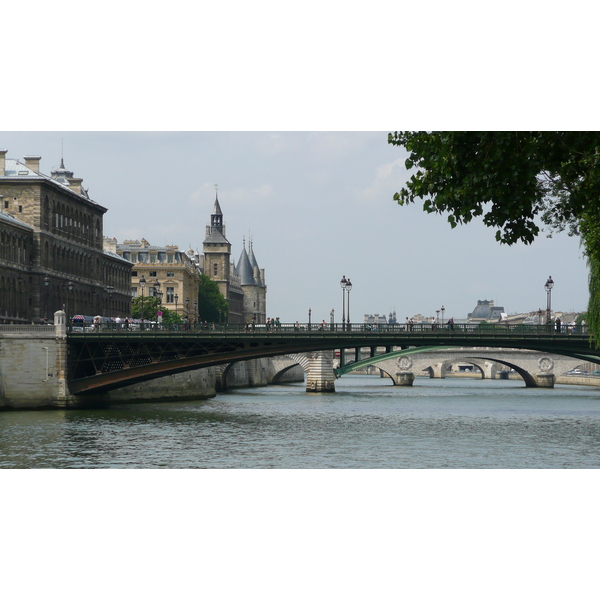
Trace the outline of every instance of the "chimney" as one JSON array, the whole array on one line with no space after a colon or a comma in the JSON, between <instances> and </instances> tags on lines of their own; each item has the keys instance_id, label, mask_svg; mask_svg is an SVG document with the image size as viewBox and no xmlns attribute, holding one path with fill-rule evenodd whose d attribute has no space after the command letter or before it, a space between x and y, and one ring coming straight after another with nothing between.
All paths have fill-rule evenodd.
<instances>
[{"instance_id":1,"label":"chimney","mask_svg":"<svg viewBox=\"0 0 600 600\"><path fill-rule=\"evenodd\" d=\"M5 159L7 152L7 150L0 150L0 177L6 176L5 175Z\"/></svg>"},{"instance_id":2,"label":"chimney","mask_svg":"<svg viewBox=\"0 0 600 600\"><path fill-rule=\"evenodd\" d=\"M24 158L26 166L30 169L37 173L39 173L39 163L41 159L41 156L25 156Z\"/></svg>"},{"instance_id":3,"label":"chimney","mask_svg":"<svg viewBox=\"0 0 600 600\"><path fill-rule=\"evenodd\" d=\"M82 184L83 179L81 178L68 178L69 184L69 188L73 191L78 194L81 194L82 188L81 184Z\"/></svg>"}]
</instances>

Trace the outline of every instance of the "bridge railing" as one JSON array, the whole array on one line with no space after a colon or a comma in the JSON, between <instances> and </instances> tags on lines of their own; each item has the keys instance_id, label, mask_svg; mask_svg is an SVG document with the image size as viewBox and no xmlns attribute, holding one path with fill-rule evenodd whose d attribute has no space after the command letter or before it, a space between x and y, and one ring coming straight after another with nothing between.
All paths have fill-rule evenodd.
<instances>
[{"instance_id":1,"label":"bridge railing","mask_svg":"<svg viewBox=\"0 0 600 600\"><path fill-rule=\"evenodd\" d=\"M141 323L116 323L112 322L83 326L70 324L67 331L75 333L107 333L122 334L146 332L155 334L159 333L196 334L200 333L220 335L224 333L259 335L283 334L290 335L308 334L315 335L397 334L448 335L461 334L502 336L527 335L554 335L587 334L587 328L583 326L562 326L559 331L555 326L492 323L444 324L418 323L408 324L404 323L376 325L362 324L320 323L277 323L269 325L265 324L232 324L198 323L182 324L145 322Z\"/></svg>"}]
</instances>

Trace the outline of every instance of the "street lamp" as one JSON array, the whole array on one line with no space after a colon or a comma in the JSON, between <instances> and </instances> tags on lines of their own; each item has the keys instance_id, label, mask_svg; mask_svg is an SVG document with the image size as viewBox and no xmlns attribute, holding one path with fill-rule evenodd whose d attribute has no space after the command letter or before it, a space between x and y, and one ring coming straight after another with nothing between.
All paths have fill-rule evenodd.
<instances>
[{"instance_id":1,"label":"street lamp","mask_svg":"<svg viewBox=\"0 0 600 600\"><path fill-rule=\"evenodd\" d=\"M350 311L350 292L352 288L352 284L350 280L351 279L348 279L346 284L346 288L348 296L347 301L347 320L348 330L352 329L351 328Z\"/></svg>"},{"instance_id":2,"label":"street lamp","mask_svg":"<svg viewBox=\"0 0 600 600\"><path fill-rule=\"evenodd\" d=\"M67 312L66 316L67 318L67 322L69 322L70 304L70 297L72 292L74 288L74 284L70 279L66 284L63 281L63 290L65 287L65 285L68 292L67 297L67 303L66 309L67 307Z\"/></svg>"},{"instance_id":3,"label":"street lamp","mask_svg":"<svg viewBox=\"0 0 600 600\"><path fill-rule=\"evenodd\" d=\"M47 321L48 303L49 285L50 281L49 277L47 275L44 277L45 295L45 305L44 320Z\"/></svg>"},{"instance_id":4,"label":"street lamp","mask_svg":"<svg viewBox=\"0 0 600 600\"><path fill-rule=\"evenodd\" d=\"M111 307L112 303L112 299L114 291L114 287L110 285L108 285L105 289L105 290L108 294L109 298L108 307L108 312L110 313L112 309Z\"/></svg>"},{"instance_id":5,"label":"street lamp","mask_svg":"<svg viewBox=\"0 0 600 600\"><path fill-rule=\"evenodd\" d=\"M196 300L194 300L194 312L195 320L197 323L198 319L198 301Z\"/></svg>"},{"instance_id":6,"label":"street lamp","mask_svg":"<svg viewBox=\"0 0 600 600\"><path fill-rule=\"evenodd\" d=\"M344 332L345 328L345 290L348 282L345 277L345 274L340 282L340 285L342 289L343 299L343 304L342 323L342 329Z\"/></svg>"},{"instance_id":7,"label":"street lamp","mask_svg":"<svg viewBox=\"0 0 600 600\"><path fill-rule=\"evenodd\" d=\"M142 299L141 304L142 302L141 317L141 327L143 330L144 309L144 289L146 285L146 281L144 276L142 275L139 281L139 283L142 293Z\"/></svg>"},{"instance_id":8,"label":"street lamp","mask_svg":"<svg viewBox=\"0 0 600 600\"><path fill-rule=\"evenodd\" d=\"M176 294L174 295L174 299L176 306L176 315L178 312L178 301L179 297L178 294Z\"/></svg>"},{"instance_id":9,"label":"street lamp","mask_svg":"<svg viewBox=\"0 0 600 600\"><path fill-rule=\"evenodd\" d=\"M190 303L189 297L186 297L185 304L186 302L186 318L189 318L189 301Z\"/></svg>"},{"instance_id":10,"label":"street lamp","mask_svg":"<svg viewBox=\"0 0 600 600\"><path fill-rule=\"evenodd\" d=\"M442 315L442 319L441 324L443 328L444 322L444 316L445 308L442 304L441 311Z\"/></svg>"},{"instance_id":11,"label":"street lamp","mask_svg":"<svg viewBox=\"0 0 600 600\"><path fill-rule=\"evenodd\" d=\"M551 323L551 293L554 283L550 275L545 284L545 289L547 293L547 298L546 321L546 325L549 327Z\"/></svg>"}]
</instances>

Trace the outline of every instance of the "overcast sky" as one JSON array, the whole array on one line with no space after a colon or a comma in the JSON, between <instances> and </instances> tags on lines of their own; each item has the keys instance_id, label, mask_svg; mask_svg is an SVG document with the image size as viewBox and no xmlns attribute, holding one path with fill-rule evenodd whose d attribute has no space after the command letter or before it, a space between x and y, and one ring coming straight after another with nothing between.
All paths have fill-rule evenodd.
<instances>
[{"instance_id":1,"label":"overcast sky","mask_svg":"<svg viewBox=\"0 0 600 600\"><path fill-rule=\"evenodd\" d=\"M587 309L587 269L577 240L561 234L550 240L541 235L532 246L502 247L495 242L494 231L476 222L452 230L443 216L424 214L420 205L400 207L392 199L406 179L403 150L387 144L387 133L396 129L598 129L595 79L589 75L595 54L595 19L581 19L574 0L571 11L547 11L547 4L508 2L500 9L470 2L372 3L369 11L341 10L338 2L309 2L292 16L270 1L213 5L182 3L183 11L147 5L142 15L136 3L106 3L102 9L66 0L59 14L49 5L40 5L25 40L18 26L5 31L3 40L11 70L0 113L0 145L13 158L41 154L41 171L48 174L59 165L63 144L65 165L83 180L93 200L107 208L103 232L121 242L128 237L201 250L218 183L219 197L236 264L245 238L251 237L259 265L266 270L268 317L305 321L311 308L313 320L329 319L331 308L341 318L342 294L339 282L343 275L351 279L350 312L352 321L362 321L364 314L396 312L400 320L418 313L430 316L444 304L446 317L464 318L480 300L493 300L511 313L546 308L545 280L554 278L553 307L561 311ZM559 69L568 70L571 85L547 86ZM52 24L69 34L54 36L51 49L45 41ZM547 43L558 32L563 44Z\"/></svg>"},{"instance_id":2,"label":"overcast sky","mask_svg":"<svg viewBox=\"0 0 600 600\"><path fill-rule=\"evenodd\" d=\"M41 169L46 175L59 165L63 148L65 166L81 178L92 199L108 209L104 221L104 235L122 240L146 238L152 245L176 244L184 250L191 247L200 251L215 199L216 184L235 263L242 250L243 238L252 239L256 258L265 271L268 288L267 315L287 321L307 320L310 307L313 321L328 319L332 308L339 322L342 312L341 277L351 278L350 313L353 322L361 321L366 313L388 314L395 310L400 320L418 313L429 316L444 305L446 317L465 318L479 300L493 300L511 313L537 310L546 306L545 281L550 274L555 282L551 303L558 310L585 310L587 305L587 267L578 240L563 233L548 240L543 234L530 246L501 247L494 239L494 231L477 222L451 229L444 216L425 214L420 205L400 207L392 198L406 180L403 149L388 145L386 132L181 132L57 132L3 132L0 143L12 159L35 153L42 156Z\"/></svg>"}]
</instances>

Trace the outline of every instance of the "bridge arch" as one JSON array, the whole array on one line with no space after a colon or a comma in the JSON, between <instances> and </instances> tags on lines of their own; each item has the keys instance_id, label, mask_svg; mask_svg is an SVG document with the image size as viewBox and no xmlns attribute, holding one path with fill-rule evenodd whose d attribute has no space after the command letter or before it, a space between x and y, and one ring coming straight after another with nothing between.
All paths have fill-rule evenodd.
<instances>
[{"instance_id":1,"label":"bridge arch","mask_svg":"<svg viewBox=\"0 0 600 600\"><path fill-rule=\"evenodd\" d=\"M399 326L374 330L355 326L350 330L338 324L323 330L311 328L311 324L298 326L285 324L276 331L259 330L250 332L227 324L214 331L164 328L140 331L124 331L112 328L89 332L67 331L68 359L65 365L70 393L74 395L100 393L139 382L199 368L280 355L306 354L327 356L337 349L376 347L398 347L409 348L406 352L448 348L471 349L470 358L482 348L529 350L539 356L548 353L570 357L578 364L585 361L600 363L600 352L591 346L589 336L578 332L568 335L558 335L544 328L497 326L484 327L458 326L451 332L416 326L409 330ZM327 357L315 361L312 371L323 374L314 391L334 390L333 366ZM553 371L544 371L538 364L528 368L517 362L516 366L536 376L541 375L549 379ZM391 367L392 375L409 371L399 364ZM475 358L490 358L480 355Z\"/></svg>"}]
</instances>

